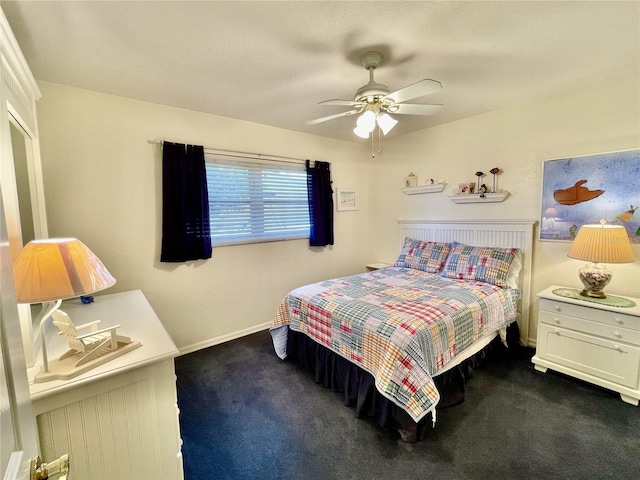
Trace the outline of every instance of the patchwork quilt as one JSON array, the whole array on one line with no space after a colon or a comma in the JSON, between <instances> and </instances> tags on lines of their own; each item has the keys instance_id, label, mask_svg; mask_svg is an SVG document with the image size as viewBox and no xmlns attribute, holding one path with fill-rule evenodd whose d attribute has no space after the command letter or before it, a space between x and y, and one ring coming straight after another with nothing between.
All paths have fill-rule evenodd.
<instances>
[{"instance_id":1,"label":"patchwork quilt","mask_svg":"<svg viewBox=\"0 0 640 480\"><path fill-rule=\"evenodd\" d=\"M281 303L271 328L276 353L282 358L286 358L286 337L289 328L304 333L312 339L356 364L374 376L376 387L380 393L408 412L416 422L435 408L440 397L432 378L452 360L476 341L507 326L516 319L516 304L520 292L478 281L452 279L410 268L391 267L372 272L329 280L301 287L290 292Z\"/></svg>"}]
</instances>

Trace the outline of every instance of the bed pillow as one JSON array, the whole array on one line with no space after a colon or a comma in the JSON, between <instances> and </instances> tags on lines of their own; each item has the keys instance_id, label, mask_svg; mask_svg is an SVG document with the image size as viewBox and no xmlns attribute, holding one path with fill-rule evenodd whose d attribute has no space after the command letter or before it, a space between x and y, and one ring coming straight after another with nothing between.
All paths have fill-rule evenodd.
<instances>
[{"instance_id":1,"label":"bed pillow","mask_svg":"<svg viewBox=\"0 0 640 480\"><path fill-rule=\"evenodd\" d=\"M431 273L441 273L450 252L450 245L446 243L414 240L407 237L401 252L393 266L411 268Z\"/></svg>"},{"instance_id":2,"label":"bed pillow","mask_svg":"<svg viewBox=\"0 0 640 480\"><path fill-rule=\"evenodd\" d=\"M522 258L522 252L519 248L512 262L505 282L508 288L515 289L519 289L519 276L523 265Z\"/></svg>"},{"instance_id":3,"label":"bed pillow","mask_svg":"<svg viewBox=\"0 0 640 480\"><path fill-rule=\"evenodd\" d=\"M504 248L472 246L454 242L451 247L451 251L447 259L441 275L448 278L483 281L504 288L508 288L515 283L517 284L517 277L519 270L515 273L515 280L509 275L515 258L519 255L519 248Z\"/></svg>"}]
</instances>

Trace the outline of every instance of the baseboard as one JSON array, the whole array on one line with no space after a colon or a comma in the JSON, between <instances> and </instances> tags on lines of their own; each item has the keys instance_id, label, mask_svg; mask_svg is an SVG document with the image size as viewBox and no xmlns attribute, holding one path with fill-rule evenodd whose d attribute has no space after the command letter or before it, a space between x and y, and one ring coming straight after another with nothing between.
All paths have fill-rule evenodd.
<instances>
[{"instance_id":1,"label":"baseboard","mask_svg":"<svg viewBox=\"0 0 640 480\"><path fill-rule=\"evenodd\" d=\"M266 323L261 324L228 334L217 337L201 342L196 343L185 347L179 348L179 355L183 355L233 340L262 331L269 329L271 325L271 321Z\"/></svg>"}]
</instances>

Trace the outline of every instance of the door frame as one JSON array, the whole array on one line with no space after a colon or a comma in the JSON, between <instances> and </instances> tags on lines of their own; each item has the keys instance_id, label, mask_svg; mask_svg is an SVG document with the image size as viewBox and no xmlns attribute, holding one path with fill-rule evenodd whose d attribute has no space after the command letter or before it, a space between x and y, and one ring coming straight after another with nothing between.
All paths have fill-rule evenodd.
<instances>
[{"instance_id":1,"label":"door frame","mask_svg":"<svg viewBox=\"0 0 640 480\"><path fill-rule=\"evenodd\" d=\"M0 464L0 474L4 480L21 480L30 478L34 459L38 456L38 433L30 395L25 356L25 351L33 365L34 351L30 309L17 303L13 277L13 262L23 246L15 169L11 139L10 123L19 126L25 140L26 158L29 175L30 197L33 211L35 236L48 237L35 103L42 96L0 5L0 127L0 224L0 356L2 360L0 378L2 392L0 421L3 426L1 436L3 446L12 445L9 455L3 452Z\"/></svg>"}]
</instances>

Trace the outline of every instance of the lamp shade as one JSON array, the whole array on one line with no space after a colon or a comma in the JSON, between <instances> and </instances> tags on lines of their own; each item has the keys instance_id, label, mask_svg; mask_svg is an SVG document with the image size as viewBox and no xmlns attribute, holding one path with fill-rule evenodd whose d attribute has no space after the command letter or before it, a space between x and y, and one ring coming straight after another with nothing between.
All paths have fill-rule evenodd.
<instances>
[{"instance_id":1,"label":"lamp shade","mask_svg":"<svg viewBox=\"0 0 640 480\"><path fill-rule=\"evenodd\" d=\"M366 129L359 126L356 126L353 130L355 134L361 138L366 139L369 137L370 131Z\"/></svg>"},{"instance_id":2,"label":"lamp shade","mask_svg":"<svg viewBox=\"0 0 640 480\"><path fill-rule=\"evenodd\" d=\"M377 122L378 126L380 127L384 135L385 135L399 122L386 113L384 113L378 117Z\"/></svg>"},{"instance_id":3,"label":"lamp shade","mask_svg":"<svg viewBox=\"0 0 640 480\"><path fill-rule=\"evenodd\" d=\"M356 123L359 128L366 130L370 132L374 130L376 123L376 115L372 110L367 110L358 118Z\"/></svg>"},{"instance_id":4,"label":"lamp shade","mask_svg":"<svg viewBox=\"0 0 640 480\"><path fill-rule=\"evenodd\" d=\"M578 232L575 239L572 244L567 256L571 258L598 263L630 263L635 261L634 255L625 228L619 225L610 225L583 225Z\"/></svg>"},{"instance_id":5,"label":"lamp shade","mask_svg":"<svg viewBox=\"0 0 640 480\"><path fill-rule=\"evenodd\" d=\"M79 240L72 238L63 238L59 239L46 239L31 241L23 248L14 263L14 279L18 303L40 303L91 294L113 286L116 282L115 278L110 274L104 265L90 249Z\"/></svg>"}]
</instances>

